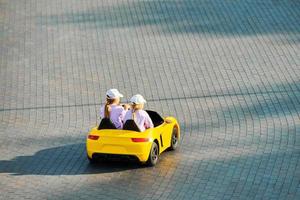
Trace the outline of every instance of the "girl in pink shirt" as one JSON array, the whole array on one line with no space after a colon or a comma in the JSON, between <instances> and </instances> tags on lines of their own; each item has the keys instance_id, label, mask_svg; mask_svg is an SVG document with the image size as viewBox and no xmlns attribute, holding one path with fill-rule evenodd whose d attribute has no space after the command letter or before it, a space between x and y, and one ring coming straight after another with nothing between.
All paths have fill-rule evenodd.
<instances>
[{"instance_id":1,"label":"girl in pink shirt","mask_svg":"<svg viewBox=\"0 0 300 200\"><path fill-rule=\"evenodd\" d=\"M123 120L127 110L128 110L129 105L124 105L124 107L120 105L120 98L124 96L116 89L109 89L106 94L107 96L105 105L101 107L100 112L100 117L103 118L110 118L110 119L117 129L122 129L123 127Z\"/></svg>"},{"instance_id":2,"label":"girl in pink shirt","mask_svg":"<svg viewBox=\"0 0 300 200\"><path fill-rule=\"evenodd\" d=\"M147 112L143 110L144 106L144 105L146 102L142 95L136 94L138 95L134 95L130 100L130 101L132 104L132 109L128 110L125 115L124 120L125 123L127 121L125 120L133 119L139 128L142 132L149 128L154 128L153 123L150 117Z\"/></svg>"}]
</instances>

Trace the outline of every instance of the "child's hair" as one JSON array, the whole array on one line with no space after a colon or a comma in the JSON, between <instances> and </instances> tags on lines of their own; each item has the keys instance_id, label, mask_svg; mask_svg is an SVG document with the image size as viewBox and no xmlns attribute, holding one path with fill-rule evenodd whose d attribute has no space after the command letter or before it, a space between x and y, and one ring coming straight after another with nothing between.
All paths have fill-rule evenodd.
<instances>
[{"instance_id":1,"label":"child's hair","mask_svg":"<svg viewBox=\"0 0 300 200\"><path fill-rule=\"evenodd\" d=\"M115 100L107 97L106 99L106 103L104 109L104 116L105 118L109 118L110 116L110 109L111 107L110 106L114 101Z\"/></svg>"},{"instance_id":2,"label":"child's hair","mask_svg":"<svg viewBox=\"0 0 300 200\"><path fill-rule=\"evenodd\" d=\"M141 104L132 104L132 119L135 120L136 115L136 111L140 109L141 109Z\"/></svg>"}]
</instances>

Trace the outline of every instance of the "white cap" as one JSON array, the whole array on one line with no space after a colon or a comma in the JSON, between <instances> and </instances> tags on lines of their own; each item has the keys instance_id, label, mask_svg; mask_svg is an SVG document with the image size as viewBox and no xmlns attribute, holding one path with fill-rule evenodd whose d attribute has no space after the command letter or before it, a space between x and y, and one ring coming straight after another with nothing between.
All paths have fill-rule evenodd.
<instances>
[{"instance_id":1,"label":"white cap","mask_svg":"<svg viewBox=\"0 0 300 200\"><path fill-rule=\"evenodd\" d=\"M123 95L116 89L111 89L107 91L106 94L110 99L114 99L119 97L123 97Z\"/></svg>"},{"instance_id":2,"label":"white cap","mask_svg":"<svg viewBox=\"0 0 300 200\"><path fill-rule=\"evenodd\" d=\"M146 103L146 101L142 95L138 94L134 95L132 98L131 96L130 102L136 104L142 104Z\"/></svg>"}]
</instances>

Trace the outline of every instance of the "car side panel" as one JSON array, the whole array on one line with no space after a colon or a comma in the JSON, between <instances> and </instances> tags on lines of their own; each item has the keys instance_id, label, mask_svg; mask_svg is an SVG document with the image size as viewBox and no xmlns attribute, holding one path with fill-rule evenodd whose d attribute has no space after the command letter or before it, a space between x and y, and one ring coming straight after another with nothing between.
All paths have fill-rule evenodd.
<instances>
[{"instance_id":1,"label":"car side panel","mask_svg":"<svg viewBox=\"0 0 300 200\"><path fill-rule=\"evenodd\" d=\"M164 150L162 146L162 141L161 143L160 134L161 136L165 127L165 124L163 124L155 128L154 129L153 137L155 141L155 138L158 142L159 148L159 153L162 153Z\"/></svg>"},{"instance_id":2,"label":"car side panel","mask_svg":"<svg viewBox=\"0 0 300 200\"><path fill-rule=\"evenodd\" d=\"M175 124L175 122L171 122L173 123L164 123L161 125L155 128L154 135L153 133L154 138L156 138L159 143L160 153L161 153L170 147L171 141L171 136L173 127Z\"/></svg>"},{"instance_id":3,"label":"car side panel","mask_svg":"<svg viewBox=\"0 0 300 200\"><path fill-rule=\"evenodd\" d=\"M170 132L172 125L173 124L168 124L166 123L163 130L162 131L163 145L163 149L161 150L165 151L165 150L170 147L170 140L171 136Z\"/></svg>"},{"instance_id":4,"label":"car side panel","mask_svg":"<svg viewBox=\"0 0 300 200\"><path fill-rule=\"evenodd\" d=\"M174 125L175 126L177 126L178 130L178 137L180 141L180 127L177 121L174 117L167 117L166 116L165 121L169 121L168 120L172 122L170 123L169 123L167 128L165 129L166 133L165 132L166 137L166 141L168 141L167 143L167 147L168 149L171 145L171 139L173 132Z\"/></svg>"}]
</instances>

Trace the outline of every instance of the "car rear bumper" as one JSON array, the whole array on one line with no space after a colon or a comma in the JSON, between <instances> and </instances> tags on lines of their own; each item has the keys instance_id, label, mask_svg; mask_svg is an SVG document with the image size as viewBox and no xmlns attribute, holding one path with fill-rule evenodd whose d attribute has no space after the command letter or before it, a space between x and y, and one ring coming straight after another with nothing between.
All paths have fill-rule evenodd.
<instances>
[{"instance_id":1,"label":"car rear bumper","mask_svg":"<svg viewBox=\"0 0 300 200\"><path fill-rule=\"evenodd\" d=\"M134 155L115 154L101 153L93 153L92 155L93 159L97 159L104 160L108 159L111 160L120 161L124 160L129 161L140 161L138 157Z\"/></svg>"},{"instance_id":2,"label":"car rear bumper","mask_svg":"<svg viewBox=\"0 0 300 200\"><path fill-rule=\"evenodd\" d=\"M90 158L93 158L93 155L100 155L109 154L116 155L133 156L137 157L141 162L146 162L148 158L152 143L153 142L133 142L130 140L131 141L115 142L101 141L101 139L97 140L93 140L87 139L86 145L87 153Z\"/></svg>"}]
</instances>

